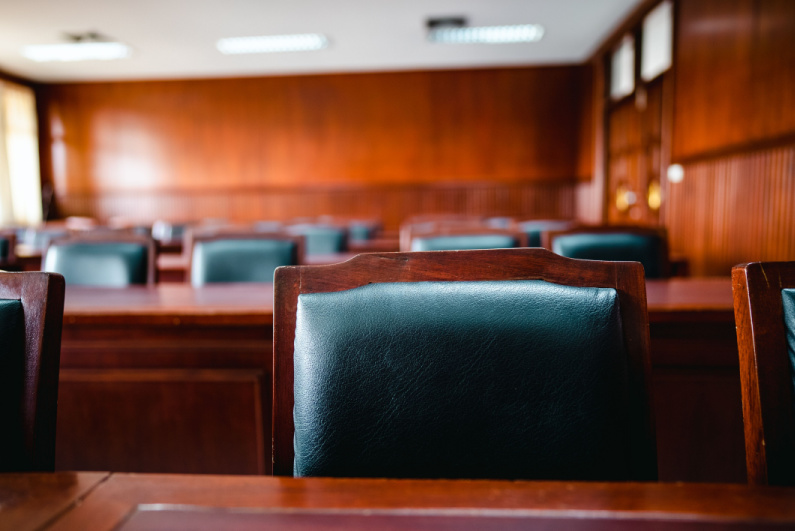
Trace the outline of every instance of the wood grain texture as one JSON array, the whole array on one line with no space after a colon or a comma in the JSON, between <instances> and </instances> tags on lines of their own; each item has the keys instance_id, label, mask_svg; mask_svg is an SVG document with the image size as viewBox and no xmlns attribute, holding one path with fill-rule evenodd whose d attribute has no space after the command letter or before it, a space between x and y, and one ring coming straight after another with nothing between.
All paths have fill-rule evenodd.
<instances>
[{"instance_id":1,"label":"wood grain texture","mask_svg":"<svg viewBox=\"0 0 795 531\"><path fill-rule=\"evenodd\" d=\"M673 143L673 161L680 162L697 159L706 155L727 154L795 134L795 48L792 36L795 31L795 3L785 0L688 0L677 3L679 10L675 62L676 80Z\"/></svg>"},{"instance_id":2,"label":"wood grain texture","mask_svg":"<svg viewBox=\"0 0 795 531\"><path fill-rule=\"evenodd\" d=\"M707 160L684 165L685 175L683 182L669 184L666 211L671 253L688 257L691 274L698 276L709 275L728 275L733 265L750 261L795 260L795 215L795 145L780 148Z\"/></svg>"},{"instance_id":3,"label":"wood grain texture","mask_svg":"<svg viewBox=\"0 0 795 531\"><path fill-rule=\"evenodd\" d=\"M128 192L106 192L71 194L57 197L59 212L63 215L81 214L103 219L118 216L134 220L150 221L161 218L179 221L190 221L202 218L224 219L234 222L248 222L258 220L288 220L298 217L314 217L318 215L346 216L382 219L387 230L397 230L405 218L420 214L461 213L488 216L504 215L525 219L572 218L575 211L575 182L536 182L509 184L480 182L440 185L435 184L314 186L266 187L261 186L223 190L181 191L177 189Z\"/></svg>"},{"instance_id":4,"label":"wood grain texture","mask_svg":"<svg viewBox=\"0 0 795 531\"><path fill-rule=\"evenodd\" d=\"M624 346L626 350L626 393L628 409L624 411L627 454L626 469L627 479L656 479L657 471L653 413L651 409L651 370L645 288L641 264L625 262L587 262L563 258L544 249L527 248L483 251L447 251L359 255L344 263L327 266L295 266L279 268L276 272L274 286L273 469L275 475L293 475L294 443L294 372L293 359L297 308L299 294L343 291L372 283L390 282L461 281L537 279L568 286L610 287L616 290L620 303Z\"/></svg>"},{"instance_id":5,"label":"wood grain texture","mask_svg":"<svg viewBox=\"0 0 795 531\"><path fill-rule=\"evenodd\" d=\"M251 201L234 206L235 216L264 217L255 204L268 192L251 195L251 190L328 186L417 185L439 183L527 184L540 181L573 182L577 174L582 76L580 66L222 79L45 85L41 87L42 169L46 181L52 181L62 216L79 211L92 215L95 210L74 204L75 197L114 204L101 215L130 214L120 197L139 192L160 195L203 194L209 204L194 196L189 216L216 216L213 197L246 196ZM334 203L333 192L326 201L310 205L311 214L350 214L322 209ZM174 217L167 204L152 207L154 217Z\"/></svg>"},{"instance_id":6,"label":"wood grain texture","mask_svg":"<svg viewBox=\"0 0 795 531\"><path fill-rule=\"evenodd\" d=\"M467 516L473 519L498 515L513 516L525 519L523 529L568 529L562 521L577 529L611 529L630 521L633 529L737 529L772 526L791 527L795 520L794 489L750 487L737 485L706 485L651 483L598 483L502 481L354 479L144 475L115 474L90 494L85 501L58 520L52 529L56 531L91 529L102 531L119 528L139 505L191 506L198 510L215 508L289 511L297 514L338 513L341 518L349 511L358 514L380 512L386 514ZM322 528L335 528L333 514ZM397 521L390 526L377 528L404 529ZM553 518L559 523L547 522L544 518Z\"/></svg>"},{"instance_id":7,"label":"wood grain texture","mask_svg":"<svg viewBox=\"0 0 795 531\"><path fill-rule=\"evenodd\" d=\"M785 323L782 304L782 289L795 289L795 262L762 263L740 264L732 269L735 314L740 360L748 483L755 485L795 485L795 457L792 450L795 446L795 416L792 383L793 368L788 357L787 336L789 323Z\"/></svg>"},{"instance_id":8,"label":"wood grain texture","mask_svg":"<svg viewBox=\"0 0 795 531\"><path fill-rule=\"evenodd\" d=\"M100 483L109 477L109 473L87 473L64 472L60 473L0 474L0 531L13 531L43 529L63 514L71 509Z\"/></svg>"}]
</instances>

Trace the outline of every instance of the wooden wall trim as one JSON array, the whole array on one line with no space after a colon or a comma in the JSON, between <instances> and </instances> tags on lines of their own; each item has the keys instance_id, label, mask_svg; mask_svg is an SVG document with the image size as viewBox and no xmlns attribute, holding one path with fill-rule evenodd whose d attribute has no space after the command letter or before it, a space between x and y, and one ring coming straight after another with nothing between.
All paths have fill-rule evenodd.
<instances>
[{"instance_id":1,"label":"wooden wall trim","mask_svg":"<svg viewBox=\"0 0 795 531\"><path fill-rule=\"evenodd\" d=\"M326 215L382 219L387 230L395 230L406 217L421 214L454 213L489 216L513 216L521 218L574 218L576 181L542 183L530 182L513 184L491 183L468 184L364 186L291 188L264 188L192 191L147 191L134 193L77 193L58 196L58 210L63 216L76 215L93 217L103 221L116 218L145 223L160 219L176 221L196 221L203 218L222 219L234 222L250 222L260 220L288 220L296 217Z\"/></svg>"}]
</instances>

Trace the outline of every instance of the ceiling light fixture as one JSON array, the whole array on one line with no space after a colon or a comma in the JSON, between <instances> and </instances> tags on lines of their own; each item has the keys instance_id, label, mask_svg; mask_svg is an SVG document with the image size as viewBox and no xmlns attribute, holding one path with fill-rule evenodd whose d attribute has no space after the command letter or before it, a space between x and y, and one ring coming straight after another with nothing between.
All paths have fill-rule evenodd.
<instances>
[{"instance_id":1,"label":"ceiling light fixture","mask_svg":"<svg viewBox=\"0 0 795 531\"><path fill-rule=\"evenodd\" d=\"M543 26L536 24L506 25L500 26L466 26L466 20L462 17L449 17L451 18L432 19L428 20L428 40L437 43L453 43L460 44L479 43L494 44L535 42L540 41L544 34Z\"/></svg>"},{"instance_id":2,"label":"ceiling light fixture","mask_svg":"<svg viewBox=\"0 0 795 531\"><path fill-rule=\"evenodd\" d=\"M128 57L131 53L130 47L115 41L95 31L90 31L82 33L64 33L64 37L70 42L57 44L35 45L25 46L22 51L23 56L37 62L45 62L60 61L65 62L91 60L110 60Z\"/></svg>"},{"instance_id":3,"label":"ceiling light fixture","mask_svg":"<svg viewBox=\"0 0 795 531\"><path fill-rule=\"evenodd\" d=\"M276 53L281 52L311 51L327 48L329 43L326 35L313 33L296 34L261 36L237 37L220 39L216 44L217 49L224 54Z\"/></svg>"}]
</instances>

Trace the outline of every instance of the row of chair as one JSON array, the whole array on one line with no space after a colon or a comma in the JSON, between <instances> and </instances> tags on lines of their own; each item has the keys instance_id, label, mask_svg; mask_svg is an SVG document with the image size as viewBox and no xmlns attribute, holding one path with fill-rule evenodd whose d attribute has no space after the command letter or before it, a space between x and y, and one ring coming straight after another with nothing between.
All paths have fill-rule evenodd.
<instances>
[{"instance_id":1,"label":"row of chair","mask_svg":"<svg viewBox=\"0 0 795 531\"><path fill-rule=\"evenodd\" d=\"M541 249L370 254L331 267L296 266L277 269L274 306L273 472L282 475L650 480L656 477L655 435L650 396L649 338L642 267L632 262L596 262L567 259ZM795 485L795 263L737 265L733 271L749 482ZM61 275L44 273L1 273L0 278L0 331L6 344L0 372L0 419L6 427L0 454L1 470L45 470L53 468L57 377L64 285Z\"/></svg>"},{"instance_id":2,"label":"row of chair","mask_svg":"<svg viewBox=\"0 0 795 531\"><path fill-rule=\"evenodd\" d=\"M301 264L313 240L316 251L324 245L332 249L344 245L345 233L330 227L314 225L310 227L299 226L288 232L267 232L224 228L190 232L187 237L188 279L196 286L217 282L271 282L276 266ZM43 270L62 273L70 284L86 284L102 286L118 286L153 283L156 277L155 248L152 239L145 236L112 232L95 231L53 241L44 254ZM551 248L561 256L597 260L636 261L642 263L647 278L666 277L669 273L667 244L664 232L660 229L633 227L588 227L559 232L544 232ZM433 233L426 227L416 227L408 231L410 251L464 250L527 247L527 234L509 230L455 225L435 228Z\"/></svg>"}]
</instances>

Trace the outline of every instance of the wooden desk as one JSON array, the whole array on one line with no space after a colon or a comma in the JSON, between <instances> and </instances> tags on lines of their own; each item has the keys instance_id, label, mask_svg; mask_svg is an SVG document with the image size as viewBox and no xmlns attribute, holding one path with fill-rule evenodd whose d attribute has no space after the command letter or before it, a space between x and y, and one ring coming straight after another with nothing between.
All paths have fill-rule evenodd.
<instances>
[{"instance_id":1,"label":"wooden desk","mask_svg":"<svg viewBox=\"0 0 795 531\"><path fill-rule=\"evenodd\" d=\"M198 290L184 284L164 284L153 287L114 289L68 287L66 292L57 431L56 466L60 469L267 474L270 469L270 417L272 361L272 284L211 285Z\"/></svg>"},{"instance_id":2,"label":"wooden desk","mask_svg":"<svg viewBox=\"0 0 795 531\"><path fill-rule=\"evenodd\" d=\"M786 529L795 528L795 489L749 487L736 485L477 481L346 479L114 474L107 478L85 473L61 473L0 476L0 528L20 530L37 528L40 521L55 519L50 529L58 531L80 530L187 529L262 529L269 523L277 529L477 529L616 530ZM16 500L9 513L18 515L12 527L9 523L5 499ZM82 500L75 504L76 492L82 492Z\"/></svg>"},{"instance_id":3,"label":"wooden desk","mask_svg":"<svg viewBox=\"0 0 795 531\"><path fill-rule=\"evenodd\" d=\"M163 284L156 287L119 290L71 287L67 288L58 422L57 467L63 470L109 470L147 472L224 473L261 473L270 471L270 418L272 363L272 286L247 284L211 285L196 290L185 284ZM668 480L745 482L745 471L739 378L730 279L679 279L647 282L660 479Z\"/></svg>"}]
</instances>

